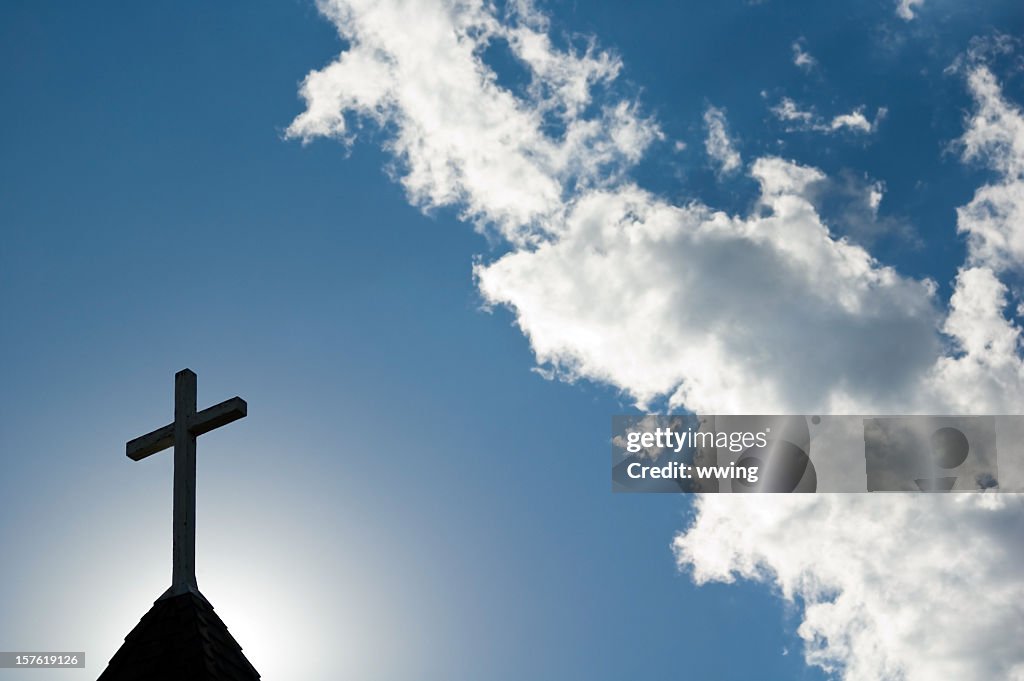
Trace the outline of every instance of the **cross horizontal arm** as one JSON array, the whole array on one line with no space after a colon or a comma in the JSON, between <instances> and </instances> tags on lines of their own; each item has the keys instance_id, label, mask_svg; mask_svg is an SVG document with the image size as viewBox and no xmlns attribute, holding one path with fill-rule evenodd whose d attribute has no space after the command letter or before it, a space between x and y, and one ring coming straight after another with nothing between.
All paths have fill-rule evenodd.
<instances>
[{"instance_id":1,"label":"cross horizontal arm","mask_svg":"<svg viewBox=\"0 0 1024 681\"><path fill-rule=\"evenodd\" d=\"M173 446L174 442L174 425L173 423L127 442L126 447L126 453L129 458L138 461L151 455Z\"/></svg>"},{"instance_id":2,"label":"cross horizontal arm","mask_svg":"<svg viewBox=\"0 0 1024 681\"><path fill-rule=\"evenodd\" d=\"M247 416L247 404L241 397L234 397L197 413L189 419L189 433L194 436L198 436L239 419ZM172 423L128 442L126 446L126 453L129 458L138 461L174 445L174 424Z\"/></svg>"},{"instance_id":3,"label":"cross horizontal arm","mask_svg":"<svg viewBox=\"0 0 1024 681\"><path fill-rule=\"evenodd\" d=\"M193 436L198 436L239 419L247 416L247 403L241 398L236 396L196 413L189 421L189 431Z\"/></svg>"}]
</instances>

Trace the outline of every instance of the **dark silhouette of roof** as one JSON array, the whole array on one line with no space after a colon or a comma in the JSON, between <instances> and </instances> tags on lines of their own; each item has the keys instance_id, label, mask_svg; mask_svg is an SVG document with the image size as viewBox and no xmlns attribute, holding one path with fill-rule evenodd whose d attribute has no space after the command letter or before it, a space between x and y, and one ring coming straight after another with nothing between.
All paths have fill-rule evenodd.
<instances>
[{"instance_id":1,"label":"dark silhouette of roof","mask_svg":"<svg viewBox=\"0 0 1024 681\"><path fill-rule=\"evenodd\" d=\"M111 659L98 681L258 681L260 675L245 657L240 646L230 634L225 624L215 613L211 604L198 592L190 592L157 600L149 611L126 637L124 643Z\"/></svg>"}]
</instances>

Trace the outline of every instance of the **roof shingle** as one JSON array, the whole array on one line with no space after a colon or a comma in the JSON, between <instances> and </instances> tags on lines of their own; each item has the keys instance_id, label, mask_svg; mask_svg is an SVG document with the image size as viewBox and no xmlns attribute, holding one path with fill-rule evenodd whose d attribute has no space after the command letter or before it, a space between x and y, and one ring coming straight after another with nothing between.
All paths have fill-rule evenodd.
<instances>
[{"instance_id":1,"label":"roof shingle","mask_svg":"<svg viewBox=\"0 0 1024 681\"><path fill-rule=\"evenodd\" d=\"M257 681L260 675L245 657L240 646L230 633L209 602L198 592L188 592L180 595L158 599L126 638L124 643L111 659L98 681Z\"/></svg>"}]
</instances>

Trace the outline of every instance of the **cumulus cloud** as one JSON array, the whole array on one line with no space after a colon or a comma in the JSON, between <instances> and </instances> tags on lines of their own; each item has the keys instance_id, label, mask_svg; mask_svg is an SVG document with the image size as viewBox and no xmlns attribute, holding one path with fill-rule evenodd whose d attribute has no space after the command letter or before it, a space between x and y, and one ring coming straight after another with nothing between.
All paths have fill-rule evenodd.
<instances>
[{"instance_id":1,"label":"cumulus cloud","mask_svg":"<svg viewBox=\"0 0 1024 681\"><path fill-rule=\"evenodd\" d=\"M674 538L673 547L679 567L690 572L698 583L747 579L765 582L802 607L802 621L797 633L805 641L805 660L847 681L959 679L1024 681L1024 582L1018 573L1024 550L1024 515L1017 495L892 496L884 500L858 495L735 500L709 496L698 500L693 524ZM979 188L971 202L958 211L958 230L968 234L968 258L959 272L942 330L953 343L952 352L940 356L922 385L947 412L1018 412L1024 402L1020 328L1006 316L1009 291L998 276L1009 270L1019 270L1024 259L1018 247L1024 193L1019 190L1024 170L1024 117L1019 107L1007 101L991 71L981 63L972 65L965 77L976 106L967 118L960 146L964 161L983 163L997 174L996 180Z\"/></svg>"},{"instance_id":2,"label":"cumulus cloud","mask_svg":"<svg viewBox=\"0 0 1024 681\"><path fill-rule=\"evenodd\" d=\"M825 119L812 109L802 109L790 98L784 97L777 105L771 108L771 112L780 120L789 124L787 130L791 131L798 130L833 133L845 130L851 132L869 134L876 132L880 123L887 114L887 110L884 106L877 109L873 120L869 120L864 112L864 107L859 107L848 113L837 115L829 119Z\"/></svg>"},{"instance_id":3,"label":"cumulus cloud","mask_svg":"<svg viewBox=\"0 0 1024 681\"><path fill-rule=\"evenodd\" d=\"M742 165L741 157L728 133L724 111L710 105L705 111L703 117L706 130L705 147L706 152L721 174L727 174L737 171Z\"/></svg>"},{"instance_id":4,"label":"cumulus cloud","mask_svg":"<svg viewBox=\"0 0 1024 681\"><path fill-rule=\"evenodd\" d=\"M667 394L671 405L716 413L744 413L784 405L799 412L827 406L840 411L854 401L866 402L887 393L894 405L914 397L904 392L938 348L933 326L939 321L931 283L914 281L878 264L860 247L833 238L806 196L809 186L825 177L819 171L775 157L757 159L750 172L761 185L761 199L751 215L732 216L697 203L675 207L632 185L593 193L574 201L556 239L476 267L478 282L486 300L512 307L540 362L562 377L595 379L617 386L642 403ZM881 354L876 342L891 350Z\"/></svg>"},{"instance_id":5,"label":"cumulus cloud","mask_svg":"<svg viewBox=\"0 0 1024 681\"><path fill-rule=\"evenodd\" d=\"M287 130L293 138L333 137L348 143L367 122L382 129L395 160L394 173L413 203L424 208L457 206L464 218L505 238L510 250L494 260L479 260L473 271L485 302L510 308L545 371L568 380L587 379L613 385L641 405L664 398L672 406L714 413L1015 412L1023 405L1019 328L1004 313L1011 294L1000 278L1020 264L1021 111L1006 100L993 75L975 64L966 81L976 102L961 143L964 160L989 166L998 177L958 213L958 228L968 236L969 254L948 305L937 299L935 283L901 274L873 258L866 249L836 235L814 201L824 173L797 161L771 156L753 159L746 168L761 190L750 210L734 215L695 199L677 205L631 182L628 173L662 132L634 101L612 95L621 60L590 42L560 48L550 39L546 18L523 0L500 16L484 2L418 3L413 8L396 0L323 0L320 10L334 22L347 46L332 63L307 75L300 90L307 106ZM884 678L981 680L1024 677L1019 648L1022 596L1010 566L1020 565L1022 514L999 497L926 497L705 498L698 501L694 523L675 540L676 559L699 580L761 579L802 603L807 662L832 669L849 681ZM827 119L782 100L780 117L811 129L872 132L878 125L859 110ZM518 91L505 86L486 58L487 46L501 43L527 71L530 83ZM743 161L712 138L729 140L722 112L707 110L708 152L726 171L739 172Z\"/></svg>"},{"instance_id":6,"label":"cumulus cloud","mask_svg":"<svg viewBox=\"0 0 1024 681\"><path fill-rule=\"evenodd\" d=\"M1024 680L1024 583L1018 570L1024 559L1024 518L1019 500L1010 495L891 495L882 501L875 495L803 495L792 497L753 498L749 495L709 495L697 500L695 520L672 542L677 561L699 583L745 579L768 583L785 598L801 604L804 618L796 633L803 639L805 661L847 681Z\"/></svg>"}]
</instances>

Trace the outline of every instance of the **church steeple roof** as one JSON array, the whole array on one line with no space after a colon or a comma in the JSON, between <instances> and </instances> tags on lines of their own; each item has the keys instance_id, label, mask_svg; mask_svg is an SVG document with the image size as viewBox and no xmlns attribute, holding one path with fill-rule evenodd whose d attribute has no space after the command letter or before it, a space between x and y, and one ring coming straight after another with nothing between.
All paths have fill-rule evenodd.
<instances>
[{"instance_id":1,"label":"church steeple roof","mask_svg":"<svg viewBox=\"0 0 1024 681\"><path fill-rule=\"evenodd\" d=\"M232 636L210 603L198 592L191 591L181 594L159 599L126 637L123 645L114 655L97 681L257 681L261 676L245 657L239 644Z\"/></svg>"}]
</instances>

